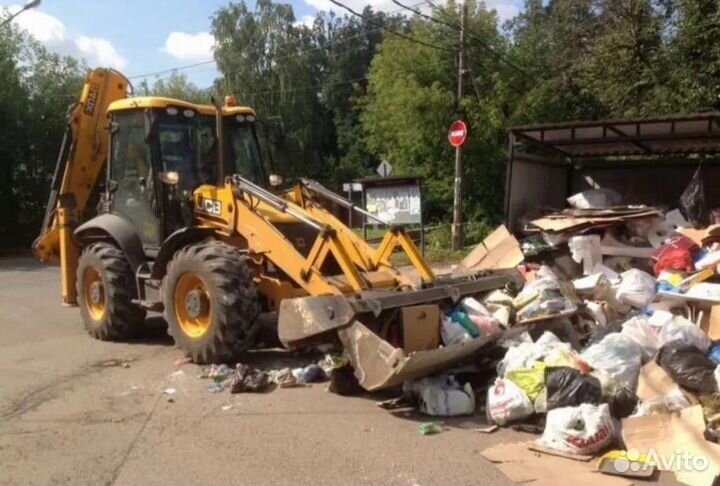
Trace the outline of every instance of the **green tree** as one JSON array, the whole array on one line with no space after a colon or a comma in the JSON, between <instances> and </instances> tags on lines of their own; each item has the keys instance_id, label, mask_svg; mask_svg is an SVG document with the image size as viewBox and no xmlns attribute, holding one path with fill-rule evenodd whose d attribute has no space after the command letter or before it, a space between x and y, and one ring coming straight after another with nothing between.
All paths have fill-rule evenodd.
<instances>
[{"instance_id":1,"label":"green tree","mask_svg":"<svg viewBox=\"0 0 720 486\"><path fill-rule=\"evenodd\" d=\"M177 99L194 103L210 103L210 90L198 88L194 83L190 82L185 74L180 72L173 72L167 78L163 78L156 80L151 87L145 79L137 86L136 94L142 96L157 96Z\"/></svg>"}]
</instances>

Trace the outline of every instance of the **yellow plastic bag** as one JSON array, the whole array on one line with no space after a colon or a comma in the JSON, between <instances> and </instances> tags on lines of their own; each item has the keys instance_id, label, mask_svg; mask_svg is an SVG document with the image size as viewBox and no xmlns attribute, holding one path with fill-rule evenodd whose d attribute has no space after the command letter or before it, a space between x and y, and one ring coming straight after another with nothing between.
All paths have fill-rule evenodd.
<instances>
[{"instance_id":1,"label":"yellow plastic bag","mask_svg":"<svg viewBox=\"0 0 720 486\"><path fill-rule=\"evenodd\" d=\"M506 374L506 378L510 380L523 390L530 400L534 401L543 389L545 386L545 372L546 364L538 362L531 368L522 368L510 371Z\"/></svg>"}]
</instances>

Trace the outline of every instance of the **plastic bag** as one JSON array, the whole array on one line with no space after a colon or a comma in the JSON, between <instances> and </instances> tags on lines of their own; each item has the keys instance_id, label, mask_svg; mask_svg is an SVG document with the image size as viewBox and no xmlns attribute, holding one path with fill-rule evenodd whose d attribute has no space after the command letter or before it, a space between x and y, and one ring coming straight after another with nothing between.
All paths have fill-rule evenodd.
<instances>
[{"instance_id":1,"label":"plastic bag","mask_svg":"<svg viewBox=\"0 0 720 486\"><path fill-rule=\"evenodd\" d=\"M639 403L636 410L632 415L632 417L644 416L658 414L666 414L676 412L691 406L691 404L678 386L674 389L664 396L659 396L649 400L645 400Z\"/></svg>"},{"instance_id":2,"label":"plastic bag","mask_svg":"<svg viewBox=\"0 0 720 486\"><path fill-rule=\"evenodd\" d=\"M601 403L602 397L602 393L600 381L593 376L580 373L577 369L566 367L559 367L557 368L546 368L545 373L545 384L547 391L546 406L548 410L565 407L576 406L586 403L595 404Z\"/></svg>"},{"instance_id":3,"label":"plastic bag","mask_svg":"<svg viewBox=\"0 0 720 486\"><path fill-rule=\"evenodd\" d=\"M562 342L552 333L547 331L535 342L522 342L514 346L509 348L502 360L498 363L497 367L498 375L504 378L508 372L513 370L533 367L536 362L544 361L547 356L554 356L562 350L567 351L569 354L571 350L570 344Z\"/></svg>"},{"instance_id":4,"label":"plastic bag","mask_svg":"<svg viewBox=\"0 0 720 486\"><path fill-rule=\"evenodd\" d=\"M704 185L701 170L702 165L699 165L690 182L680 197L679 204L679 208L683 216L689 221L696 225L702 222L704 215L706 206L705 201Z\"/></svg>"},{"instance_id":5,"label":"plastic bag","mask_svg":"<svg viewBox=\"0 0 720 486\"><path fill-rule=\"evenodd\" d=\"M545 386L545 365L541 363L537 363L531 368L525 368L513 370L506 374L506 378L516 384L523 390L530 400L534 401Z\"/></svg>"},{"instance_id":6,"label":"plastic bag","mask_svg":"<svg viewBox=\"0 0 720 486\"><path fill-rule=\"evenodd\" d=\"M650 361L662 344L655 327L651 326L647 318L643 316L637 316L630 319L623 324L621 334L627 337L639 345L642 351L642 358L643 362Z\"/></svg>"},{"instance_id":7,"label":"plastic bag","mask_svg":"<svg viewBox=\"0 0 720 486\"><path fill-rule=\"evenodd\" d=\"M662 346L677 341L686 344L694 346L705 354L711 345L711 341L707 335L696 325L682 316L674 316L672 320L660 328L659 339Z\"/></svg>"},{"instance_id":8,"label":"plastic bag","mask_svg":"<svg viewBox=\"0 0 720 486\"><path fill-rule=\"evenodd\" d=\"M652 257L655 263L653 267L654 274L658 276L664 271L669 270L676 270L684 272L692 272L694 269L694 260L693 256L699 249L698 245L692 240L682 235L678 235L671 238L653 253Z\"/></svg>"},{"instance_id":9,"label":"plastic bag","mask_svg":"<svg viewBox=\"0 0 720 486\"><path fill-rule=\"evenodd\" d=\"M692 391L707 393L713 393L718 392L718 384L714 374L717 365L694 345L675 341L663 346L658 353L656 361L670 376L676 383Z\"/></svg>"},{"instance_id":10,"label":"plastic bag","mask_svg":"<svg viewBox=\"0 0 720 486\"><path fill-rule=\"evenodd\" d=\"M653 276L647 273L637 269L631 269L621 273L622 279L617 291L616 295L619 300L624 303L640 309L644 308L654 299L656 291L656 282Z\"/></svg>"},{"instance_id":11,"label":"plastic bag","mask_svg":"<svg viewBox=\"0 0 720 486\"><path fill-rule=\"evenodd\" d=\"M609 408L607 404L596 405L588 404L583 404L576 407L567 407L550 410L547 415L546 426L540 441L544 446L561 451L576 454L592 454L600 451L607 447L613 440L615 435L615 424L609 413Z\"/></svg>"},{"instance_id":12,"label":"plastic bag","mask_svg":"<svg viewBox=\"0 0 720 486\"><path fill-rule=\"evenodd\" d=\"M620 386L625 386L631 389L635 389L641 363L641 357L642 351L639 345L632 340L620 333L613 333L607 335L600 341L588 347L581 353L581 357L593 368L607 373L613 379L614 384L609 391Z\"/></svg>"},{"instance_id":13,"label":"plastic bag","mask_svg":"<svg viewBox=\"0 0 720 486\"><path fill-rule=\"evenodd\" d=\"M635 410L638 404L638 398L634 391L626 387L618 387L607 400L612 418L620 419L625 418L631 415Z\"/></svg>"},{"instance_id":14,"label":"plastic bag","mask_svg":"<svg viewBox=\"0 0 720 486\"><path fill-rule=\"evenodd\" d=\"M494 336L500 334L502 330L498 321L493 316L469 315L469 319L481 335L486 336Z\"/></svg>"},{"instance_id":15,"label":"plastic bag","mask_svg":"<svg viewBox=\"0 0 720 486\"><path fill-rule=\"evenodd\" d=\"M462 386L450 375L423 378L406 384L405 390L411 393L417 398L420 412L432 416L446 416L469 415L473 414L475 410L475 395L469 382Z\"/></svg>"},{"instance_id":16,"label":"plastic bag","mask_svg":"<svg viewBox=\"0 0 720 486\"><path fill-rule=\"evenodd\" d=\"M600 235L583 235L571 237L568 242L568 246L573 260L577 263L583 263L583 275L591 275L593 270L597 265L602 264L602 259L600 239Z\"/></svg>"},{"instance_id":17,"label":"plastic bag","mask_svg":"<svg viewBox=\"0 0 720 486\"><path fill-rule=\"evenodd\" d=\"M511 381L506 379L498 378L492 386L488 389L487 406L488 414L491 420L499 425L504 425L510 422L526 418L534 413L534 406L523 390Z\"/></svg>"},{"instance_id":18,"label":"plastic bag","mask_svg":"<svg viewBox=\"0 0 720 486\"><path fill-rule=\"evenodd\" d=\"M478 315L489 316L491 315L487 308L481 303L477 300L472 297L465 297L460 301L460 305L465 312L466 312L468 316Z\"/></svg>"},{"instance_id":19,"label":"plastic bag","mask_svg":"<svg viewBox=\"0 0 720 486\"><path fill-rule=\"evenodd\" d=\"M460 343L466 341L473 339L462 326L458 323L451 320L449 316L441 315L441 335L443 343L447 346Z\"/></svg>"},{"instance_id":20,"label":"plastic bag","mask_svg":"<svg viewBox=\"0 0 720 486\"><path fill-rule=\"evenodd\" d=\"M580 209L599 209L608 208L620 204L621 200L621 195L612 189L604 188L597 188L588 190L575 194L567 199L567 201L572 207Z\"/></svg>"}]
</instances>

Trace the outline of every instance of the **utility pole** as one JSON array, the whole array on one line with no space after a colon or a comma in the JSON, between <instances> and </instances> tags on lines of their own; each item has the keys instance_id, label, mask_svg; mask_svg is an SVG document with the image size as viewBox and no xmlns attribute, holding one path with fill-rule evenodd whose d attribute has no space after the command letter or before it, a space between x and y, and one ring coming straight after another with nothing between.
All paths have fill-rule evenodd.
<instances>
[{"instance_id":1,"label":"utility pole","mask_svg":"<svg viewBox=\"0 0 720 486\"><path fill-rule=\"evenodd\" d=\"M456 251L462 249L464 244L463 227L463 218L462 216L463 206L463 147L460 145L456 147L455 162L454 197L452 235L452 249ZM460 25L458 59L457 107L459 112L463 95L463 90L465 70L465 61L464 57L465 45L465 36L467 12L467 4L463 1L460 7Z\"/></svg>"}]
</instances>

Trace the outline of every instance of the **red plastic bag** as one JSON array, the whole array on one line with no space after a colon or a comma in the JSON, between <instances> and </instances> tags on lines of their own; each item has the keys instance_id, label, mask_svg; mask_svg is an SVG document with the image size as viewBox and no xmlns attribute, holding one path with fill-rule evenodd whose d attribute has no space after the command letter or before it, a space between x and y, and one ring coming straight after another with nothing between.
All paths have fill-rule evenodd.
<instances>
[{"instance_id":1,"label":"red plastic bag","mask_svg":"<svg viewBox=\"0 0 720 486\"><path fill-rule=\"evenodd\" d=\"M663 270L676 270L686 272L694 272L694 265L693 254L699 250L697 244L690 239L681 235L673 237L666 243L653 253L653 260L655 261L654 270L657 277Z\"/></svg>"}]
</instances>

